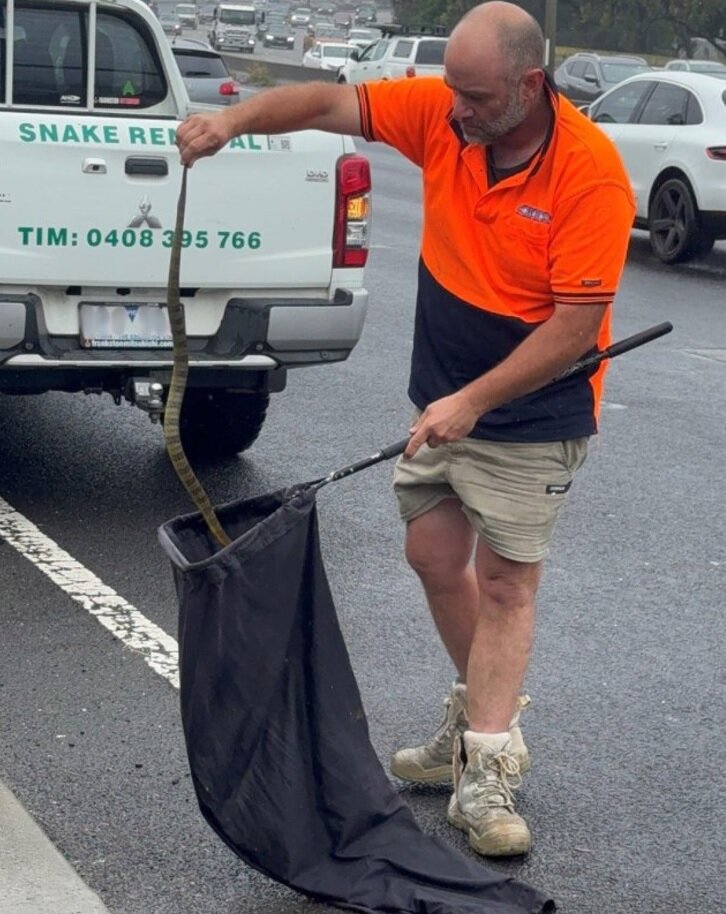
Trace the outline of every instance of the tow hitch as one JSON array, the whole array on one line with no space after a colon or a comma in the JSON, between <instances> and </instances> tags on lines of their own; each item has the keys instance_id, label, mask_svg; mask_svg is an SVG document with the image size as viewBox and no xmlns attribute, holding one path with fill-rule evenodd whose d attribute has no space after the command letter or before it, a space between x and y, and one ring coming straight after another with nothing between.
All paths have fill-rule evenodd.
<instances>
[{"instance_id":1,"label":"tow hitch","mask_svg":"<svg viewBox=\"0 0 726 914\"><path fill-rule=\"evenodd\" d=\"M153 381L138 379L132 379L131 384L131 402L138 407L149 414L152 423L158 423L164 411L164 402L163 397L164 389L162 384L157 381Z\"/></svg>"}]
</instances>

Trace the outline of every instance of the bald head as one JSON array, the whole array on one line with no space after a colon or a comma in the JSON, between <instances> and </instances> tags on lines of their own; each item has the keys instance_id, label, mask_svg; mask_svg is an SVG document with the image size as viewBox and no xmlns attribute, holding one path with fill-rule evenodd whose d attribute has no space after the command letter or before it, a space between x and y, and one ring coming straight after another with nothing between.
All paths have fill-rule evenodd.
<instances>
[{"instance_id":1,"label":"bald head","mask_svg":"<svg viewBox=\"0 0 726 914\"><path fill-rule=\"evenodd\" d=\"M460 21L451 33L446 52L447 59L461 61L472 65L485 58L499 70L505 79L518 79L526 70L543 67L545 46L543 34L537 21L526 11L512 3L492 0L472 8Z\"/></svg>"}]
</instances>

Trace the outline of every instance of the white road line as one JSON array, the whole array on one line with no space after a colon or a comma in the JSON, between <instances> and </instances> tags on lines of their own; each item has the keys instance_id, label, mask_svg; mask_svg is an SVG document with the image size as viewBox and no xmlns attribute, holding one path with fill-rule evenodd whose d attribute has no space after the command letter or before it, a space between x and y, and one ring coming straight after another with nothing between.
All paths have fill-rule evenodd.
<instances>
[{"instance_id":1,"label":"white road line","mask_svg":"<svg viewBox=\"0 0 726 914\"><path fill-rule=\"evenodd\" d=\"M82 606L127 647L140 654L147 664L174 687L179 689L178 658L178 645L176 641L61 548L0 497L0 537L29 560L61 589Z\"/></svg>"}]
</instances>

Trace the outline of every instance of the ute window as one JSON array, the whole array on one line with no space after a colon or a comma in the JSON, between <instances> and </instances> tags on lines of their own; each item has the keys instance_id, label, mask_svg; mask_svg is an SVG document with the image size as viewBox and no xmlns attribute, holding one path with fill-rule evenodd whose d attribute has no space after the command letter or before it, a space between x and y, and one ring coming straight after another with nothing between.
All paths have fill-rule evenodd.
<instances>
[{"instance_id":1,"label":"ute window","mask_svg":"<svg viewBox=\"0 0 726 914\"><path fill-rule=\"evenodd\" d=\"M382 58L385 54L390 43L388 40L382 40L373 45L368 47L364 52L359 59L362 61L365 60L377 60Z\"/></svg>"},{"instance_id":2,"label":"ute window","mask_svg":"<svg viewBox=\"0 0 726 914\"><path fill-rule=\"evenodd\" d=\"M419 43L416 55L415 62L421 65L443 65L445 47L446 43L442 41L436 41L424 40Z\"/></svg>"},{"instance_id":3,"label":"ute window","mask_svg":"<svg viewBox=\"0 0 726 914\"><path fill-rule=\"evenodd\" d=\"M97 19L95 106L101 108L131 107L141 109L157 105L167 97L167 86L162 65L159 59L150 34L143 33L121 15L99 12Z\"/></svg>"},{"instance_id":4,"label":"ute window","mask_svg":"<svg viewBox=\"0 0 726 914\"><path fill-rule=\"evenodd\" d=\"M392 52L392 57L399 58L408 59L410 56L414 46L413 40L398 40Z\"/></svg>"},{"instance_id":5,"label":"ute window","mask_svg":"<svg viewBox=\"0 0 726 914\"><path fill-rule=\"evenodd\" d=\"M85 105L85 91L66 94L59 66L59 56L66 45L73 40L80 40L85 28L85 17L83 13L60 5L46 8L36 5L31 7L17 4L15 10L15 31L13 45L13 87L12 102L17 105L30 106L74 106ZM5 12L4 6L2 12L4 26Z\"/></svg>"},{"instance_id":6,"label":"ute window","mask_svg":"<svg viewBox=\"0 0 726 914\"><path fill-rule=\"evenodd\" d=\"M87 90L88 68L88 16L86 10L48 0L45 5L27 0L20 0L15 7L15 38L13 46L13 80L12 103L16 105L70 108L88 107ZM145 108L157 104L167 97L167 88L162 67L146 25L142 24L143 34L121 14L99 13L97 17L94 105L100 108ZM5 6L0 11L0 20L4 26Z\"/></svg>"}]
</instances>

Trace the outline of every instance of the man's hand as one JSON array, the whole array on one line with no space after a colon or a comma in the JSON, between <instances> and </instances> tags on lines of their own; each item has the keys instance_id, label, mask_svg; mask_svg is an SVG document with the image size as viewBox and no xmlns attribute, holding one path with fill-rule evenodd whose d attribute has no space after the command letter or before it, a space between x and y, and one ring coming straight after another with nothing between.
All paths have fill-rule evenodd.
<instances>
[{"instance_id":1,"label":"man's hand","mask_svg":"<svg viewBox=\"0 0 726 914\"><path fill-rule=\"evenodd\" d=\"M176 142L180 152L183 165L190 166L198 159L215 154L227 144L233 137L233 133L225 116L226 111L212 114L200 114L192 115L181 124L177 130L176 137Z\"/></svg>"},{"instance_id":2,"label":"man's hand","mask_svg":"<svg viewBox=\"0 0 726 914\"><path fill-rule=\"evenodd\" d=\"M424 443L432 447L455 441L467 436L477 422L479 415L472 406L464 390L435 401L428 406L410 430L411 437L404 453L405 458L412 458Z\"/></svg>"}]
</instances>

